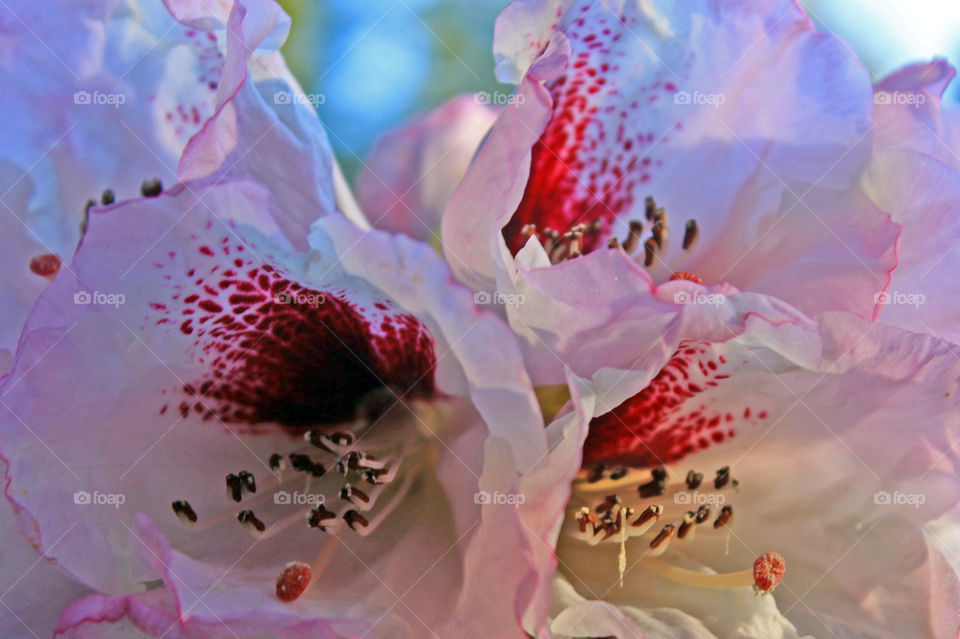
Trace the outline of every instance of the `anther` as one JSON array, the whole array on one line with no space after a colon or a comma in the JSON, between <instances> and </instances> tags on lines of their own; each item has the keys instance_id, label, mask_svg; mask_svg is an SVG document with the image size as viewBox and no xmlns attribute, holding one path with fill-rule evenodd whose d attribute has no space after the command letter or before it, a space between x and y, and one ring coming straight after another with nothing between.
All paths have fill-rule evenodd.
<instances>
[{"instance_id":1,"label":"anther","mask_svg":"<svg viewBox=\"0 0 960 639\"><path fill-rule=\"evenodd\" d=\"M638 493L641 498L649 498L663 495L665 491L667 474L665 469L661 468L656 468L651 471L652 479L648 482L638 486Z\"/></svg>"},{"instance_id":2,"label":"anther","mask_svg":"<svg viewBox=\"0 0 960 639\"><path fill-rule=\"evenodd\" d=\"M705 522L709 519L710 513L710 508L705 505L701 505L698 509L696 513L696 523L701 524Z\"/></svg>"},{"instance_id":3,"label":"anther","mask_svg":"<svg viewBox=\"0 0 960 639\"><path fill-rule=\"evenodd\" d=\"M722 508L720 513L715 521L713 525L714 529L718 529L726 525L731 519L733 515L733 509L731 505L726 505L722 507Z\"/></svg>"},{"instance_id":4,"label":"anther","mask_svg":"<svg viewBox=\"0 0 960 639\"><path fill-rule=\"evenodd\" d=\"M324 504L320 503L312 508L308 513L306 518L309 526L315 528L319 528L322 530L326 530L324 522L336 518L336 514L326 508Z\"/></svg>"},{"instance_id":5,"label":"anther","mask_svg":"<svg viewBox=\"0 0 960 639\"><path fill-rule=\"evenodd\" d=\"M649 547L654 550L661 548L665 549L670 540L676 533L676 527L672 524L666 524L651 542Z\"/></svg>"},{"instance_id":6,"label":"anther","mask_svg":"<svg viewBox=\"0 0 960 639\"><path fill-rule=\"evenodd\" d=\"M238 475L244 489L245 490L252 494L256 494L256 482L253 474L247 471L241 471Z\"/></svg>"},{"instance_id":7,"label":"anther","mask_svg":"<svg viewBox=\"0 0 960 639\"><path fill-rule=\"evenodd\" d=\"M648 238L644 243L644 265L647 269L653 265L657 249L657 241L653 238Z\"/></svg>"},{"instance_id":8,"label":"anther","mask_svg":"<svg viewBox=\"0 0 960 639\"><path fill-rule=\"evenodd\" d=\"M192 524L197 522L198 518L196 513L187 501L183 500L177 500L172 503L172 509L181 522L185 524Z\"/></svg>"},{"instance_id":9,"label":"anther","mask_svg":"<svg viewBox=\"0 0 960 639\"><path fill-rule=\"evenodd\" d=\"M382 477L388 471L384 468L380 469L374 468L367 468L362 471L362 478L368 483L374 485L379 485L385 483Z\"/></svg>"},{"instance_id":10,"label":"anther","mask_svg":"<svg viewBox=\"0 0 960 639\"><path fill-rule=\"evenodd\" d=\"M252 510L243 510L238 513L237 520L250 532L256 536L264 532L266 528L264 523L256 517Z\"/></svg>"},{"instance_id":11,"label":"anther","mask_svg":"<svg viewBox=\"0 0 960 639\"><path fill-rule=\"evenodd\" d=\"M597 522L592 512L589 508L585 506L578 511L576 518L579 525L579 531L582 533L586 533L588 524L592 525L591 534L596 530Z\"/></svg>"},{"instance_id":12,"label":"anther","mask_svg":"<svg viewBox=\"0 0 960 639\"><path fill-rule=\"evenodd\" d=\"M694 490L698 488L701 484L703 479L703 474L691 470L687 473L685 481L686 485L689 490Z\"/></svg>"},{"instance_id":13,"label":"anther","mask_svg":"<svg viewBox=\"0 0 960 639\"><path fill-rule=\"evenodd\" d=\"M646 525L651 525L660 519L662 515L663 509L661 505L651 505L646 508L632 524L633 527L640 527Z\"/></svg>"},{"instance_id":14,"label":"anther","mask_svg":"<svg viewBox=\"0 0 960 639\"><path fill-rule=\"evenodd\" d=\"M316 477L322 476L326 471L322 464L318 463L314 463L308 455L297 453L291 453L289 456L291 467L295 470L308 473Z\"/></svg>"},{"instance_id":15,"label":"anther","mask_svg":"<svg viewBox=\"0 0 960 639\"><path fill-rule=\"evenodd\" d=\"M145 197L157 197L162 193L163 189L162 182L158 177L151 180L144 180L141 185L141 194Z\"/></svg>"},{"instance_id":16,"label":"anther","mask_svg":"<svg viewBox=\"0 0 960 639\"><path fill-rule=\"evenodd\" d=\"M103 191L101 197L101 204L105 206L113 204L115 201L115 195L113 190L108 188Z\"/></svg>"},{"instance_id":17,"label":"anther","mask_svg":"<svg viewBox=\"0 0 960 639\"><path fill-rule=\"evenodd\" d=\"M729 466L724 466L716 471L716 476L714 480L714 487L718 490L722 489L729 483L731 478Z\"/></svg>"},{"instance_id":18,"label":"anther","mask_svg":"<svg viewBox=\"0 0 960 639\"><path fill-rule=\"evenodd\" d=\"M612 511L614 507L621 504L619 497L615 494L606 496L605 500L596 506L595 510L599 513L606 513Z\"/></svg>"},{"instance_id":19,"label":"anther","mask_svg":"<svg viewBox=\"0 0 960 639\"><path fill-rule=\"evenodd\" d=\"M677 533L678 538L683 539L693 532L696 525L696 513L692 511L688 511L682 516L682 520Z\"/></svg>"},{"instance_id":20,"label":"anther","mask_svg":"<svg viewBox=\"0 0 960 639\"><path fill-rule=\"evenodd\" d=\"M652 196L647 196L645 199L645 216L648 221L652 220L657 209L655 201Z\"/></svg>"},{"instance_id":21,"label":"anther","mask_svg":"<svg viewBox=\"0 0 960 639\"><path fill-rule=\"evenodd\" d=\"M370 502L368 495L361 490L353 487L349 484L344 484L340 491L340 499L356 504L360 502L367 504Z\"/></svg>"},{"instance_id":22,"label":"anther","mask_svg":"<svg viewBox=\"0 0 960 639\"><path fill-rule=\"evenodd\" d=\"M271 470L275 473L279 473L286 469L286 462L284 458L279 453L275 453L270 456L269 461L269 466Z\"/></svg>"},{"instance_id":23,"label":"anther","mask_svg":"<svg viewBox=\"0 0 960 639\"><path fill-rule=\"evenodd\" d=\"M237 502L240 502L242 498L243 482L239 476L231 473L226 476L226 489L227 497Z\"/></svg>"},{"instance_id":24,"label":"anther","mask_svg":"<svg viewBox=\"0 0 960 639\"><path fill-rule=\"evenodd\" d=\"M676 271L670 275L669 281L684 280L693 282L697 284L703 284L703 280L697 275L693 273L686 271Z\"/></svg>"},{"instance_id":25,"label":"anther","mask_svg":"<svg viewBox=\"0 0 960 639\"><path fill-rule=\"evenodd\" d=\"M532 236L536 234L536 224L527 224L522 227L521 232L521 237L524 243Z\"/></svg>"},{"instance_id":26,"label":"anther","mask_svg":"<svg viewBox=\"0 0 960 639\"><path fill-rule=\"evenodd\" d=\"M613 249L621 248L621 246L618 238L614 237L608 240L607 245L608 248Z\"/></svg>"},{"instance_id":27,"label":"anther","mask_svg":"<svg viewBox=\"0 0 960 639\"><path fill-rule=\"evenodd\" d=\"M628 253L635 251L638 246L642 236L643 229L643 225L640 221L634 220L629 221L629 234L623 245L623 249Z\"/></svg>"},{"instance_id":28,"label":"anther","mask_svg":"<svg viewBox=\"0 0 960 639\"><path fill-rule=\"evenodd\" d=\"M589 472L587 478L587 482L592 483L598 482L603 479L605 474L606 468L603 464L599 464L592 467Z\"/></svg>"},{"instance_id":29,"label":"anther","mask_svg":"<svg viewBox=\"0 0 960 639\"><path fill-rule=\"evenodd\" d=\"M629 469L622 467L613 470L609 476L610 479L615 481L621 479L627 475Z\"/></svg>"},{"instance_id":30,"label":"anther","mask_svg":"<svg viewBox=\"0 0 960 639\"><path fill-rule=\"evenodd\" d=\"M343 519L352 530L357 530L357 526L366 527L370 524L360 513L355 510L349 510L344 514Z\"/></svg>"},{"instance_id":31,"label":"anther","mask_svg":"<svg viewBox=\"0 0 960 639\"><path fill-rule=\"evenodd\" d=\"M686 222L682 246L684 251L692 251L696 245L699 237L699 230L696 220L691 219Z\"/></svg>"},{"instance_id":32,"label":"anther","mask_svg":"<svg viewBox=\"0 0 960 639\"><path fill-rule=\"evenodd\" d=\"M276 595L281 601L288 602L294 601L302 595L307 589L310 583L312 576L312 572L311 568L308 564L301 562L290 562L284 566L276 584Z\"/></svg>"}]
</instances>

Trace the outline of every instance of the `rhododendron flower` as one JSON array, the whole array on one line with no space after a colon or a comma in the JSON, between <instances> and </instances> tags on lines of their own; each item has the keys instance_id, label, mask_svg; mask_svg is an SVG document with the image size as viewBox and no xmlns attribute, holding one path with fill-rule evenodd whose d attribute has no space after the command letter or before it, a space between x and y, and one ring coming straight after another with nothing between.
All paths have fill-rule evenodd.
<instances>
[{"instance_id":1,"label":"rhododendron flower","mask_svg":"<svg viewBox=\"0 0 960 639\"><path fill-rule=\"evenodd\" d=\"M431 243L439 241L441 216L454 189L465 172L477 149L499 112L483 101L483 94L457 96L383 136L377 143L356 180L356 195L359 205L375 227L406 234Z\"/></svg>"},{"instance_id":2,"label":"rhododendron flower","mask_svg":"<svg viewBox=\"0 0 960 639\"><path fill-rule=\"evenodd\" d=\"M925 539L922 527L957 504L957 388L960 366L955 346L929 337L876 325L844 313L831 313L813 323L800 316L777 326L755 316L738 336L723 340L689 338L655 371L646 388L595 419L595 402L606 392L603 384L573 380L573 414L580 414L574 445L556 450L578 451L567 460L572 487L557 544L558 577L554 585L550 627L555 636L734 637L794 638L803 636L954 637L960 612L960 585L945 556Z\"/></svg>"},{"instance_id":3,"label":"rhododendron flower","mask_svg":"<svg viewBox=\"0 0 960 639\"><path fill-rule=\"evenodd\" d=\"M543 581L544 564L533 563L519 510L479 498L489 492L509 493L518 475L547 453L540 414L514 338L499 317L476 312L470 291L454 284L440 257L427 245L364 229L335 211L337 172L318 122L284 100L274 110L274 90L292 90L272 76L270 63L257 58L258 47L279 44L275 37L285 18L273 2L170 4L170 11L194 36L222 44L223 59L210 116L185 144L175 182L164 190L91 208L80 246L41 295L26 324L10 374L3 378L0 452L6 465L5 493L16 510L20 529L46 559L95 593L76 600L59 617L57 636L323 636L363 634L418 636L430 629L448 634L477 624L486 610L485 631L510 633L532 599L531 581ZM50 591L49 612L56 615L59 591ZM283 164L292 154L299 159L295 169Z\"/></svg>"},{"instance_id":4,"label":"rhododendron flower","mask_svg":"<svg viewBox=\"0 0 960 639\"><path fill-rule=\"evenodd\" d=\"M958 202L952 192L929 194L906 211L916 179L936 180L922 161L890 167L890 161L872 155L903 132L875 133L874 97L868 73L838 38L819 33L794 2L725 3L526 2L511 3L498 20L495 45L500 79L518 83L518 99L503 111L449 204L444 220L444 249L458 276L476 289L522 295L526 303L506 307L512 326L530 344L532 373L538 383L560 383L551 363L557 355L576 368L580 353L615 343L609 336L641 331L652 346L691 296L665 296L660 289L673 278L694 281L693 300L735 288L774 296L808 313L843 309L874 320L883 311L911 329L919 325L897 317L885 295L914 292L910 282L937 257L926 220L948 216ZM905 277L893 291L890 277L902 265ZM901 177L888 187L886 178L896 171ZM941 278L930 276L924 286L935 287ZM942 74L928 82L943 84Z\"/></svg>"}]
</instances>

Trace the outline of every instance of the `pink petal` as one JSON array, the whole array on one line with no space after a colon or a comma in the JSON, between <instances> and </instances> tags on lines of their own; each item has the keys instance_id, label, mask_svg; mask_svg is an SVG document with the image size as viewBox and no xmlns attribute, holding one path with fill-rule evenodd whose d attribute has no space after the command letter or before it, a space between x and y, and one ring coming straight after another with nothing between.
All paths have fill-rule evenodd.
<instances>
[{"instance_id":1,"label":"pink petal","mask_svg":"<svg viewBox=\"0 0 960 639\"><path fill-rule=\"evenodd\" d=\"M356 181L356 193L360 206L377 227L394 232L400 232L431 243L440 229L440 219L447 202L497 115L497 110L482 101L482 94L457 96L429 112L390 132L381 138L367 159Z\"/></svg>"}]
</instances>

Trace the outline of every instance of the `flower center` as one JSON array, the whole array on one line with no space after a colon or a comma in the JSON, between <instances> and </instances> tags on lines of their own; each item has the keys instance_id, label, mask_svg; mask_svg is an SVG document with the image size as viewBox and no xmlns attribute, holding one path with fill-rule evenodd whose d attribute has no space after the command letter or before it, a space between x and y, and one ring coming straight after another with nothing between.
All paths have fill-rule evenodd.
<instances>
[{"instance_id":1,"label":"flower center","mask_svg":"<svg viewBox=\"0 0 960 639\"><path fill-rule=\"evenodd\" d=\"M626 540L640 538L645 546L641 556L635 558L637 567L676 582L704 588L732 588L752 586L757 593L770 593L781 580L785 570L785 562L778 553L768 552L757 559L752 568L730 573L716 574L697 572L658 559L674 543L693 544L698 532L702 535L730 534L734 523L734 506L725 503L728 493L739 485L728 466L718 469L713 480L705 484L703 473L689 469L682 481L672 480L670 470L662 467L647 472L622 468L609 470L599 466L582 472L575 481L563 529L567 536L592 546L620 543L618 567L621 585L627 565Z\"/></svg>"}]
</instances>

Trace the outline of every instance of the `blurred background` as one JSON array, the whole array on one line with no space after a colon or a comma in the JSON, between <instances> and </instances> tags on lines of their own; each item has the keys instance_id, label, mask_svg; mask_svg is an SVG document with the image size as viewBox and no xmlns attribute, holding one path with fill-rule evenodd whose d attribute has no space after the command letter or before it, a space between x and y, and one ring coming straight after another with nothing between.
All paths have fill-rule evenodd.
<instances>
[{"instance_id":1,"label":"blurred background","mask_svg":"<svg viewBox=\"0 0 960 639\"><path fill-rule=\"evenodd\" d=\"M379 135L417 113L462 92L505 90L494 78L491 48L494 20L509 0L278 0L293 17L293 30L284 50L288 63L306 91L330 97L317 107L347 175L351 179ZM941 56L960 67L960 0L803 0L811 17L821 30L835 32L846 40L876 77L881 77L907 63ZM949 100L960 101L960 82L955 81L949 91Z\"/></svg>"}]
</instances>

